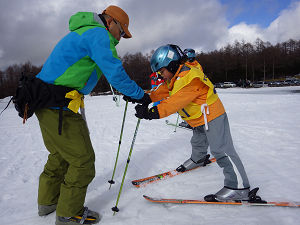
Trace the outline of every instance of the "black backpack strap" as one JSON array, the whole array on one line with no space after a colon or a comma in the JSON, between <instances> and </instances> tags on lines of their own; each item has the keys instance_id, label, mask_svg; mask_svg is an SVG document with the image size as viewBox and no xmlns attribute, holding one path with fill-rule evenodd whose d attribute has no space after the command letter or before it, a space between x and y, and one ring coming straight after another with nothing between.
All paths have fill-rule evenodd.
<instances>
[{"instance_id":1,"label":"black backpack strap","mask_svg":"<svg viewBox=\"0 0 300 225\"><path fill-rule=\"evenodd\" d=\"M59 117L58 132L60 136L62 132L62 128L63 116L63 107L60 107L59 110Z\"/></svg>"},{"instance_id":2,"label":"black backpack strap","mask_svg":"<svg viewBox=\"0 0 300 225\"><path fill-rule=\"evenodd\" d=\"M1 111L0 115L7 109L13 99L13 98L12 96L8 103L6 107Z\"/></svg>"}]
</instances>

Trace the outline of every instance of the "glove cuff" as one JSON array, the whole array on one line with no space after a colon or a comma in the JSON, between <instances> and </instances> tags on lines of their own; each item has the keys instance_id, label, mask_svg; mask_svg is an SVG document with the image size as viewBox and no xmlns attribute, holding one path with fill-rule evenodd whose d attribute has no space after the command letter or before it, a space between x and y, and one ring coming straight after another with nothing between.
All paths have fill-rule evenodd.
<instances>
[{"instance_id":1,"label":"glove cuff","mask_svg":"<svg viewBox=\"0 0 300 225\"><path fill-rule=\"evenodd\" d=\"M149 95L150 94L145 93L141 100L140 99L140 103L142 103L144 105L150 105L148 104L152 103L152 101Z\"/></svg>"},{"instance_id":2,"label":"glove cuff","mask_svg":"<svg viewBox=\"0 0 300 225\"><path fill-rule=\"evenodd\" d=\"M152 119L160 119L160 118L157 106L155 106L149 109L149 117L150 121Z\"/></svg>"}]
</instances>

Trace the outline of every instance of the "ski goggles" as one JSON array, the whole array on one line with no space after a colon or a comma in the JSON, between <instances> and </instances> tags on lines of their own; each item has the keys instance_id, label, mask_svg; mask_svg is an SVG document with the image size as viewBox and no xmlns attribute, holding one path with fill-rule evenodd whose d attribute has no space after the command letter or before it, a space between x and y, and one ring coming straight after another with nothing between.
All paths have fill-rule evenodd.
<instances>
[{"instance_id":1,"label":"ski goggles","mask_svg":"<svg viewBox=\"0 0 300 225\"><path fill-rule=\"evenodd\" d=\"M120 37L124 37L125 35L125 33L123 29L122 28L122 27L119 22L114 19L113 20L117 25L120 31Z\"/></svg>"}]
</instances>

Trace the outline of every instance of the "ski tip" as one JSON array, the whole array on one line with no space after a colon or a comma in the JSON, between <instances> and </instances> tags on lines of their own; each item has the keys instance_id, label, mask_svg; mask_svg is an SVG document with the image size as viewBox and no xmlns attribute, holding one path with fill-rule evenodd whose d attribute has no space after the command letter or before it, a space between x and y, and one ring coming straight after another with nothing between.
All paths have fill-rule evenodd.
<instances>
[{"instance_id":1,"label":"ski tip","mask_svg":"<svg viewBox=\"0 0 300 225\"><path fill-rule=\"evenodd\" d=\"M149 201L153 201L154 200L150 197L146 195L143 195L144 198Z\"/></svg>"},{"instance_id":2,"label":"ski tip","mask_svg":"<svg viewBox=\"0 0 300 225\"><path fill-rule=\"evenodd\" d=\"M140 188L141 186L140 182L139 182L135 180L131 182L133 186L134 185L136 188Z\"/></svg>"},{"instance_id":3,"label":"ski tip","mask_svg":"<svg viewBox=\"0 0 300 225\"><path fill-rule=\"evenodd\" d=\"M166 202L161 200L163 199L158 198L148 197L150 196L144 195L142 196L147 200L151 202L155 202L164 203Z\"/></svg>"}]
</instances>

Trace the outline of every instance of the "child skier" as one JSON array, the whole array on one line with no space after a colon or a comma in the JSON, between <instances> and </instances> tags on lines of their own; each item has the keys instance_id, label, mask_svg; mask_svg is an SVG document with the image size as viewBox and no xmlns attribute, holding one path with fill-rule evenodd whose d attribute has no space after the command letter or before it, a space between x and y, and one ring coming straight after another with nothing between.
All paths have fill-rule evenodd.
<instances>
[{"instance_id":1,"label":"child skier","mask_svg":"<svg viewBox=\"0 0 300 225\"><path fill-rule=\"evenodd\" d=\"M177 168L178 171L185 171L208 163L207 158L207 150L209 145L212 154L216 159L218 165L222 168L225 177L224 182L224 187L214 194L205 196L205 201L222 201L249 200L249 196L250 185L243 165L233 145L227 115L222 103L217 94L213 85L201 69L186 63L187 57L177 45L165 45L158 48L154 53L151 59L151 68L153 72L159 72L166 82L150 93L152 102L163 99L160 104L149 109L147 105L138 105L135 107L136 111L136 117L143 119L158 119L166 117L178 111L183 120L187 121L189 125L193 127L193 135L191 139L192 153L190 158Z\"/></svg>"}]
</instances>

